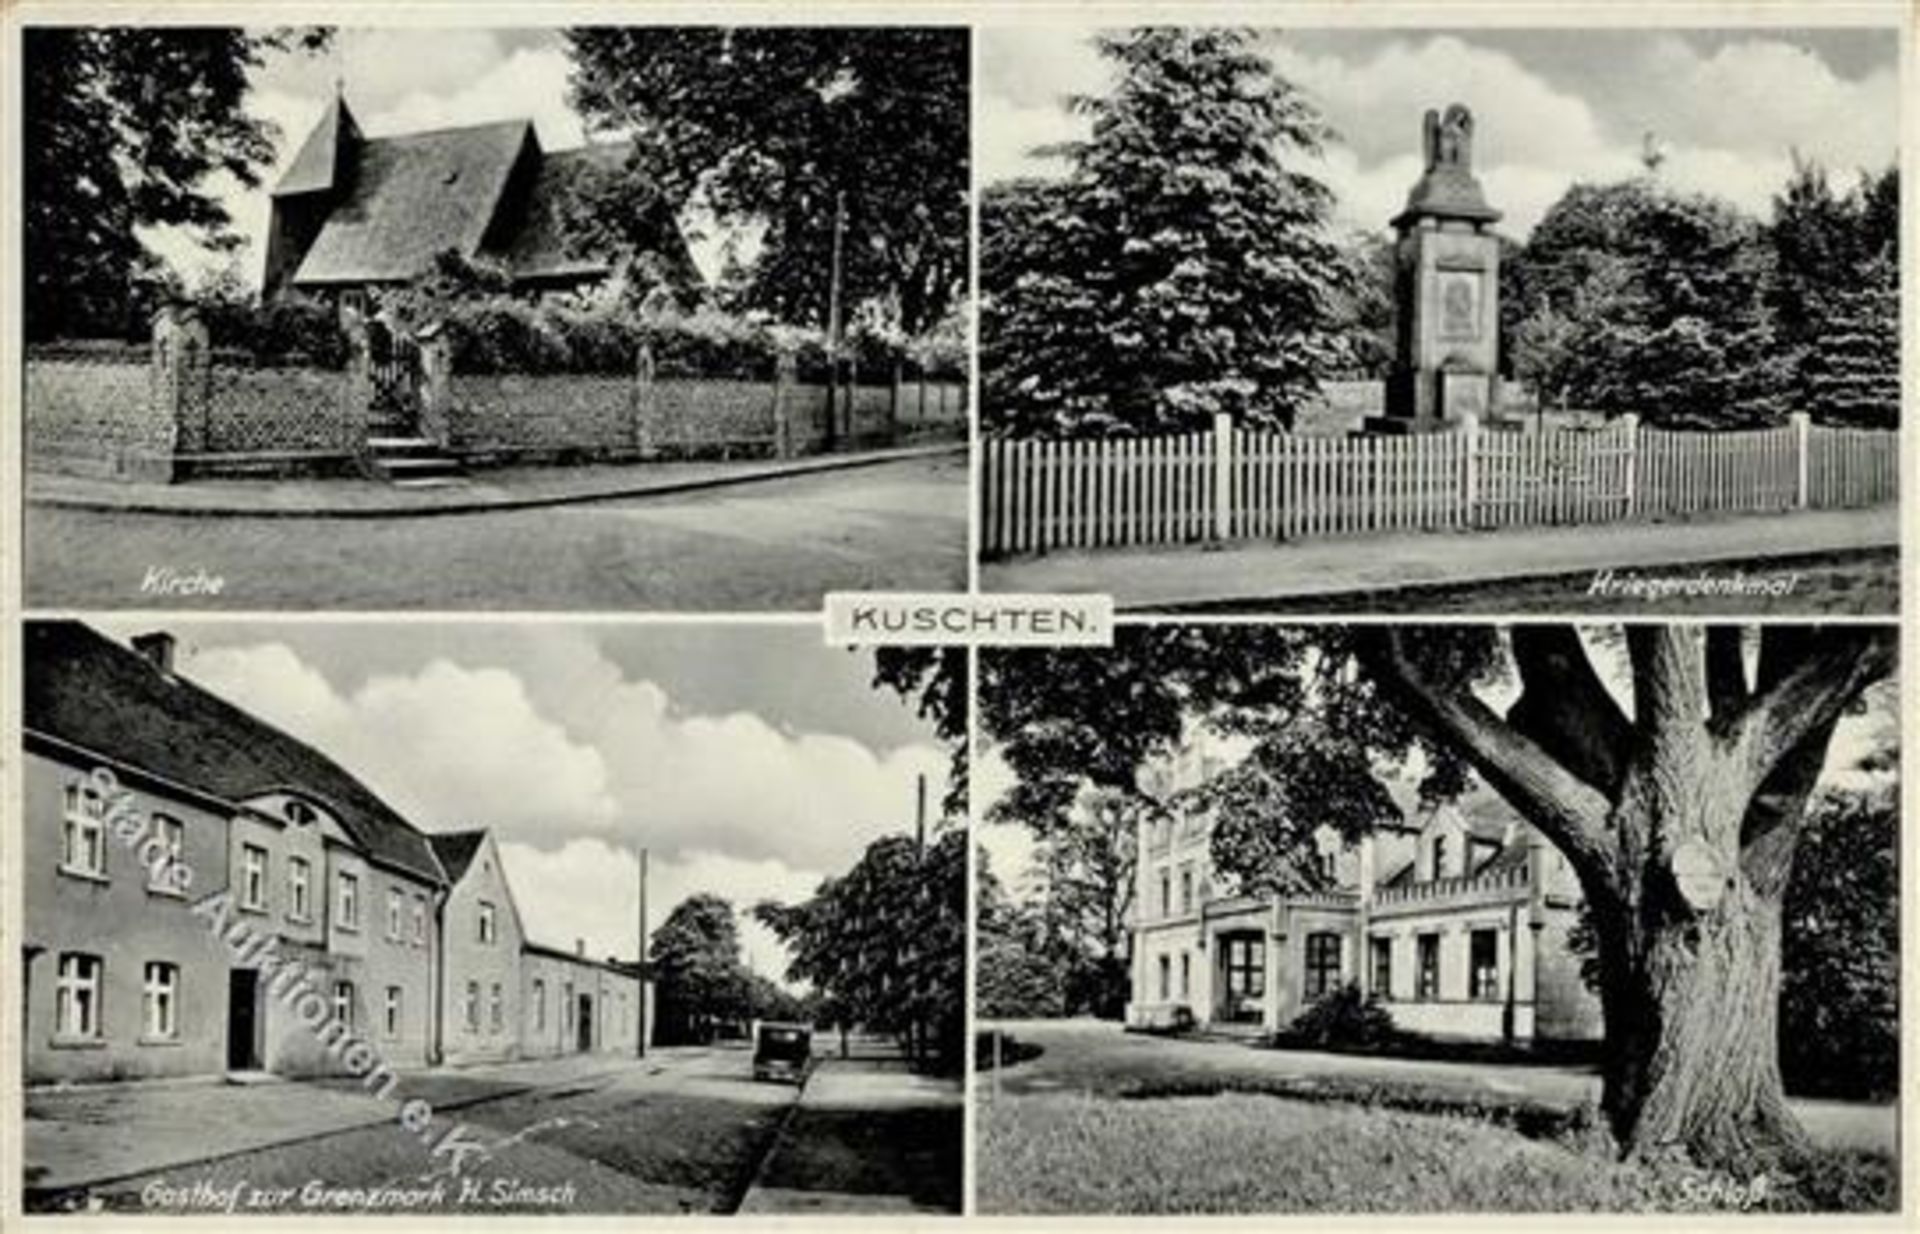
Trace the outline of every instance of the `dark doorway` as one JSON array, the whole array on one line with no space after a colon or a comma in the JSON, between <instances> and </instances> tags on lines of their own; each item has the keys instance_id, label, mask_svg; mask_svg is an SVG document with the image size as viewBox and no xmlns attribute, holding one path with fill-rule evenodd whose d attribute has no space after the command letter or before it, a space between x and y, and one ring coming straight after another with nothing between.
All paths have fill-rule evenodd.
<instances>
[{"instance_id":1,"label":"dark doorway","mask_svg":"<svg viewBox=\"0 0 1920 1234\"><path fill-rule=\"evenodd\" d=\"M258 972L251 969L230 969L229 974L229 996L227 1038L227 1068L236 1071L258 1070L261 1066L257 1048Z\"/></svg>"},{"instance_id":2,"label":"dark doorway","mask_svg":"<svg viewBox=\"0 0 1920 1234\"><path fill-rule=\"evenodd\" d=\"M577 1051L588 1052L593 1049L593 1004L591 995L581 994L578 998L578 1005L576 1018L577 1036Z\"/></svg>"}]
</instances>

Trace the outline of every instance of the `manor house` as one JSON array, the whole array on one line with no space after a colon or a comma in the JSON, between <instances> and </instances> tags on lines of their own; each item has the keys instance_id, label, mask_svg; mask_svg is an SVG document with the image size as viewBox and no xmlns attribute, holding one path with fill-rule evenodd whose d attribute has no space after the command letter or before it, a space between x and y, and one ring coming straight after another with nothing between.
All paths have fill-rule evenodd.
<instances>
[{"instance_id":1,"label":"manor house","mask_svg":"<svg viewBox=\"0 0 1920 1234\"><path fill-rule=\"evenodd\" d=\"M1132 998L1126 1013L1130 1027L1169 1027L1189 1014L1198 1025L1222 1031L1272 1032L1283 1028L1320 998L1350 984L1381 999L1399 1028L1441 1038L1517 1042L1597 1040L1602 1028L1598 998L1584 986L1568 937L1577 916L1581 892L1563 857L1497 797L1481 789L1453 804L1413 812L1407 824L1383 828L1352 846L1325 828L1315 837L1322 889L1285 896L1240 895L1211 867L1211 820L1203 813L1143 822L1138 833L1137 884L1132 926ZM1218 762L1197 741L1186 747L1169 776L1175 787L1195 786L1218 770Z\"/></svg>"}]
</instances>

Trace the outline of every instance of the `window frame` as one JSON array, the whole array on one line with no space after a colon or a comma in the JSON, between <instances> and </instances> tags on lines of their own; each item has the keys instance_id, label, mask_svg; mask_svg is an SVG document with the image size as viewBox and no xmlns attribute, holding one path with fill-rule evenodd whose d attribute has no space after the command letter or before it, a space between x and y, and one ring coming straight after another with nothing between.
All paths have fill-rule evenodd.
<instances>
[{"instance_id":1,"label":"window frame","mask_svg":"<svg viewBox=\"0 0 1920 1234\"><path fill-rule=\"evenodd\" d=\"M1393 955L1393 941L1391 937L1374 936L1369 938L1369 975L1372 993L1382 999L1392 999Z\"/></svg>"},{"instance_id":2,"label":"window frame","mask_svg":"<svg viewBox=\"0 0 1920 1234\"><path fill-rule=\"evenodd\" d=\"M348 870L337 870L336 875L335 900L335 925L340 930L357 933L360 928L359 905L359 878L356 872Z\"/></svg>"},{"instance_id":3,"label":"window frame","mask_svg":"<svg viewBox=\"0 0 1920 1234\"><path fill-rule=\"evenodd\" d=\"M107 866L106 802L103 795L82 781L64 785L62 812L62 846L57 868L60 873L71 877L104 883L110 881ZM91 835L90 866L73 861L75 832L85 832Z\"/></svg>"},{"instance_id":4,"label":"window frame","mask_svg":"<svg viewBox=\"0 0 1920 1234\"><path fill-rule=\"evenodd\" d=\"M1497 928L1476 928L1469 931L1469 997L1475 1001L1498 1002L1501 998L1499 974L1499 932ZM1483 965L1480 948L1483 941L1488 945Z\"/></svg>"},{"instance_id":5,"label":"window frame","mask_svg":"<svg viewBox=\"0 0 1920 1234\"><path fill-rule=\"evenodd\" d=\"M180 899L187 897L185 891L175 883L173 873L183 862L185 827L184 821L172 815L156 811L150 815L154 836L161 838L160 849L166 856L148 866L145 887L149 893Z\"/></svg>"},{"instance_id":6,"label":"window frame","mask_svg":"<svg viewBox=\"0 0 1920 1234\"><path fill-rule=\"evenodd\" d=\"M1342 984L1342 939L1338 933L1330 931L1313 931L1306 934L1303 943L1302 991L1304 1000L1309 1002L1317 1000L1337 991Z\"/></svg>"},{"instance_id":7,"label":"window frame","mask_svg":"<svg viewBox=\"0 0 1920 1234\"><path fill-rule=\"evenodd\" d=\"M91 952L70 951L59 953L56 959L54 1041L66 1044L92 1044L105 1042L104 1021L105 966L103 957ZM83 990L88 996L85 1002L88 1023L84 1029L76 1029L72 1023L80 1002L76 994ZM67 971L70 961L76 969L86 965L88 970L85 976Z\"/></svg>"},{"instance_id":8,"label":"window frame","mask_svg":"<svg viewBox=\"0 0 1920 1234\"><path fill-rule=\"evenodd\" d=\"M390 1040L398 1039L401 1035L404 1025L404 990L402 986L388 985L385 989L385 997L383 1009L383 1028L385 1037Z\"/></svg>"},{"instance_id":9,"label":"window frame","mask_svg":"<svg viewBox=\"0 0 1920 1234\"><path fill-rule=\"evenodd\" d=\"M336 980L332 986L332 1011L335 1019L351 1033L355 1028L355 992L354 983L349 980Z\"/></svg>"},{"instance_id":10,"label":"window frame","mask_svg":"<svg viewBox=\"0 0 1920 1234\"><path fill-rule=\"evenodd\" d=\"M299 923L309 923L313 920L312 903L312 862L302 855L289 855L287 860L288 920Z\"/></svg>"},{"instance_id":11,"label":"window frame","mask_svg":"<svg viewBox=\"0 0 1920 1234\"><path fill-rule=\"evenodd\" d=\"M1425 1002L1438 1001L1441 985L1440 933L1435 932L1425 932L1416 935L1416 948L1415 967L1416 973L1415 1000Z\"/></svg>"},{"instance_id":12,"label":"window frame","mask_svg":"<svg viewBox=\"0 0 1920 1234\"><path fill-rule=\"evenodd\" d=\"M477 942L482 945L494 945L498 942L497 910L491 901L483 899L477 902L476 914L476 930Z\"/></svg>"},{"instance_id":13,"label":"window frame","mask_svg":"<svg viewBox=\"0 0 1920 1234\"><path fill-rule=\"evenodd\" d=\"M147 1043L177 1042L180 1038L179 1010L181 978L179 965L169 961L151 960L143 962L141 1041Z\"/></svg>"},{"instance_id":14,"label":"window frame","mask_svg":"<svg viewBox=\"0 0 1920 1234\"><path fill-rule=\"evenodd\" d=\"M241 894L237 907L244 911L259 913L268 912L267 887L270 876L270 854L267 847L243 840L241 844ZM256 871L251 860L257 854L259 858L259 865ZM257 872L257 887L254 879Z\"/></svg>"}]
</instances>

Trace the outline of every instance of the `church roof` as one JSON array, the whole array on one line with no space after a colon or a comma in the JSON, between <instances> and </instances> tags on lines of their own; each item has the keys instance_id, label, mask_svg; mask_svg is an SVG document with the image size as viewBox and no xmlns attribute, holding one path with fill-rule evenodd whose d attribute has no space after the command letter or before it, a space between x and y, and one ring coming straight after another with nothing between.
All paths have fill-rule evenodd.
<instances>
[{"instance_id":1,"label":"church roof","mask_svg":"<svg viewBox=\"0 0 1920 1234\"><path fill-rule=\"evenodd\" d=\"M273 189L273 197L290 196L333 189L342 167L341 147L363 140L359 128L343 98L336 96L327 108L288 169Z\"/></svg>"},{"instance_id":2,"label":"church roof","mask_svg":"<svg viewBox=\"0 0 1920 1234\"><path fill-rule=\"evenodd\" d=\"M518 158L529 142L538 153L531 123L523 120L365 140L359 144L352 182L345 197L336 204L293 275L295 284L357 283L407 280L428 269L437 253L450 249L471 257L478 252Z\"/></svg>"}]
</instances>

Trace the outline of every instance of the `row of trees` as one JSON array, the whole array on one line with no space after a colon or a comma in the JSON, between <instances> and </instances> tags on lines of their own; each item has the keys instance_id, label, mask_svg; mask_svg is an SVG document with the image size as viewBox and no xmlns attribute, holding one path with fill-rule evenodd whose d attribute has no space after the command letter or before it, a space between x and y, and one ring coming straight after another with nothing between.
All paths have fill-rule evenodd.
<instances>
[{"instance_id":1,"label":"row of trees","mask_svg":"<svg viewBox=\"0 0 1920 1234\"><path fill-rule=\"evenodd\" d=\"M651 936L649 951L655 985L654 1043L659 1044L707 1043L722 1035L737 1035L754 1019L795 1020L810 1018L817 1010L813 1001L791 993L762 974L750 971L743 962L735 907L728 900L711 893L697 893L677 905Z\"/></svg>"},{"instance_id":2,"label":"row of trees","mask_svg":"<svg viewBox=\"0 0 1920 1234\"><path fill-rule=\"evenodd\" d=\"M1014 650L982 657L981 728L1017 777L997 810L1045 835L1087 819L1078 802L1087 790L1142 794L1143 770L1179 747L1195 721L1248 743L1247 758L1165 805L1212 815L1212 859L1223 877L1244 892L1283 892L1321 885L1311 837L1323 825L1354 839L1401 816L1381 777L1418 767L1424 800L1457 797L1477 776L1565 855L1584 889L1606 1024L1603 1108L1622 1152L1636 1156L1680 1150L1706 1166L1788 1161L1807 1149L1781 1088L1782 1013L1847 1015L1863 1039L1883 1032L1890 1004L1890 885L1857 872L1863 828L1881 827L1879 851L1890 853L1891 807L1848 829L1849 805L1810 810L1839 718L1868 704L1885 707L1897 640L1892 629L1629 627L1608 632L1534 627L1158 628L1122 631L1112 651ZM1040 986L1049 950L1002 915L983 925L982 962L1009 951L1008 992ZM1800 975L1783 990L1783 937ZM1793 877L1800 857L1824 851L1806 878ZM1680 871L1716 870L1710 891ZM1834 878L1850 878L1854 893L1834 900ZM1501 711L1488 704L1494 685L1513 701Z\"/></svg>"},{"instance_id":3,"label":"row of trees","mask_svg":"<svg viewBox=\"0 0 1920 1234\"><path fill-rule=\"evenodd\" d=\"M1096 40L1116 76L1111 93L1070 101L1090 122L1089 138L1060 147L1065 176L994 184L982 196L981 311L983 405L993 430L1016 436L1106 436L1194 430L1222 411L1249 425L1289 429L1330 378L1383 377L1394 359L1393 251L1389 236L1334 237L1332 192L1306 170L1331 135L1313 108L1259 50L1256 31L1138 29ZM1898 176L1892 167L1837 191L1823 168L1801 161L1763 222L1712 196L1679 192L1650 175L1611 184L1575 184L1547 213L1524 245L1503 241L1501 330L1506 367L1547 403L1697 428L1772 425L1796 409L1829 423L1891 427L1898 418Z\"/></svg>"}]
</instances>

